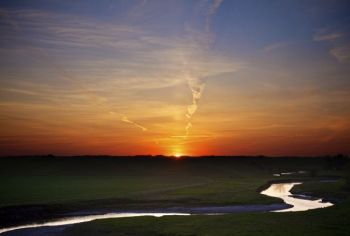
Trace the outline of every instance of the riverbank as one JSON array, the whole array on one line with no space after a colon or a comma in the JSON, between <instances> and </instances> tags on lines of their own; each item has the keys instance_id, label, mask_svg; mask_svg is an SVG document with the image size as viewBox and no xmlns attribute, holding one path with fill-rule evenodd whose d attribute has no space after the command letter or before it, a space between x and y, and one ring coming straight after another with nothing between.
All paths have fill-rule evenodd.
<instances>
[{"instance_id":1,"label":"riverbank","mask_svg":"<svg viewBox=\"0 0 350 236\"><path fill-rule=\"evenodd\" d=\"M189 216L198 215L218 215L238 213L257 212L275 212L298 211L328 207L334 205L330 203L325 203L318 201L303 199L297 199L290 196L290 191L294 186L302 183L286 183L272 184L268 188L261 192L261 194L273 197L281 198L286 203L282 204L259 205L229 206L216 206L194 207L174 207L166 209L154 209L149 212L140 209L140 210L132 212L89 212L89 211L70 213L66 217L61 219L48 221L44 223L35 223L0 229L0 233L6 234L15 231L16 234L26 233L40 235L37 231L48 226L52 227L56 227L59 232L63 227L81 223L104 219L121 218L148 216L153 216L157 217L166 216L178 216L185 215ZM54 231L50 230L52 234Z\"/></svg>"},{"instance_id":2,"label":"riverbank","mask_svg":"<svg viewBox=\"0 0 350 236\"><path fill-rule=\"evenodd\" d=\"M167 216L159 218L149 217L145 217L99 220L91 222L74 225L63 229L56 229L54 236L97 236L129 235L136 236L171 236L175 235L182 236L221 236L236 235L253 236L257 235L264 236L292 236L296 235L309 236L347 236L350 232L349 226L350 222L349 211L350 213L350 199L348 198L332 207L301 212L265 213L248 213L221 215L199 216L191 216L190 221L187 216ZM329 189L328 195L345 191L343 182L337 182L337 184L331 183L328 186L323 183L315 183L313 188L320 192ZM301 190L308 191L310 187L302 185L297 185ZM25 231L24 234L9 234L8 236L28 236ZM316 185L320 186L317 189Z\"/></svg>"},{"instance_id":3,"label":"riverbank","mask_svg":"<svg viewBox=\"0 0 350 236\"><path fill-rule=\"evenodd\" d=\"M10 227L0 229L0 234L16 231L19 234L26 232L32 233L38 235L37 231L48 226L52 227L56 227L59 232L63 227L81 223L104 219L133 217L148 216L154 216L159 217L163 216L184 215L190 216L195 215L218 215L238 213L257 212L287 212L304 211L312 209L323 208L333 206L333 204L321 201L323 199L312 199L308 196L298 197L293 197L290 192L293 187L303 183L295 183L287 181L283 183L276 183L272 184L266 189L261 192L261 194L282 199L285 203L281 204L255 205L217 206L187 207L175 207L160 209L154 209L147 211L141 209L134 211L97 211L92 211L86 210L82 212L73 212L64 215L64 218L51 220L47 219L44 223L40 223L34 220L33 223Z\"/></svg>"},{"instance_id":4,"label":"riverbank","mask_svg":"<svg viewBox=\"0 0 350 236\"><path fill-rule=\"evenodd\" d=\"M50 160L35 158L31 159L0 160L0 181L2 185L4 194L0 195L0 216L1 228L16 225L51 219L64 217L69 213L75 212L109 211L113 210L128 211L139 209L149 210L181 207L232 206L239 206L246 207L251 204L264 205L283 203L280 199L260 195L259 193L266 184L284 181L308 181L307 184L329 176L344 177L346 173L341 170L333 170L325 169L323 159L284 159L264 158L240 159L168 160L147 160L139 159L135 160L95 159L55 159ZM324 190L331 188L331 192L305 188L297 189L297 193L306 192L315 193L319 197L330 196L345 201L348 195L346 191L340 191L341 185L346 183L342 180L335 183L327 183L323 185ZM284 172L297 172L304 169L305 172L291 176L274 177L273 174Z\"/></svg>"},{"instance_id":5,"label":"riverbank","mask_svg":"<svg viewBox=\"0 0 350 236\"><path fill-rule=\"evenodd\" d=\"M350 222L349 215L350 204L348 201L333 207L322 209L303 212L263 213L249 213L207 216L191 216L191 220L181 216L155 218L145 217L132 219L102 220L72 226L66 229L60 236L97 235L101 236L124 235L162 235L167 236L178 235L187 236L191 235L198 236L204 235L213 236L221 236L236 235L253 236L257 235L262 236L292 236L296 235L309 236L347 236L350 232L349 227Z\"/></svg>"},{"instance_id":6,"label":"riverbank","mask_svg":"<svg viewBox=\"0 0 350 236\"><path fill-rule=\"evenodd\" d=\"M0 158L0 184L2 188L2 194L0 194L0 226L3 227L33 222L33 219L40 221L47 219L59 218L68 212L89 211L133 210L141 209L148 210L157 208L213 206L283 203L282 201L260 195L261 186L267 187L266 183L270 180L273 174L293 170L322 168L323 160L316 160L308 158L301 159L263 158L221 158L185 159L180 160L156 158L82 158L78 157L70 158L26 158ZM302 174L300 178L306 178Z\"/></svg>"},{"instance_id":7,"label":"riverbank","mask_svg":"<svg viewBox=\"0 0 350 236\"><path fill-rule=\"evenodd\" d=\"M219 207L217 206L195 207L176 207L164 209L155 209L148 211L141 210L126 212L104 212L100 211L92 212L85 211L82 215L82 212L76 212L68 214L65 218L49 220L43 223L38 223L37 221L33 221L33 223L5 228L0 228L0 234L5 234L6 236L8 232L17 231L16 234L20 234L24 231L38 235L37 231L48 226L55 227L59 230L63 227L81 223L104 219L125 218L133 217L152 216L158 217L167 216L178 216L185 215L189 216L196 215L216 215L240 213L255 212L267 212L287 209L291 207L291 205L285 204L272 204L268 205L251 205L223 206Z\"/></svg>"}]
</instances>

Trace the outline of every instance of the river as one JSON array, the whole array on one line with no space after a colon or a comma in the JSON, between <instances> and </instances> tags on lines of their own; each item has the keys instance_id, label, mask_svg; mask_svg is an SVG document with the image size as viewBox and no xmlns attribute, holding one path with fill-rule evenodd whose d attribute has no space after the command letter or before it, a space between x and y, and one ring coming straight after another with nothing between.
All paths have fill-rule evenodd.
<instances>
[{"instance_id":1,"label":"river","mask_svg":"<svg viewBox=\"0 0 350 236\"><path fill-rule=\"evenodd\" d=\"M253 205L218 206L196 207L182 207L172 208L151 212L115 212L86 215L81 215L71 216L56 220L48 221L44 223L35 223L0 229L0 234L12 231L19 231L23 229L44 227L51 226L67 226L73 224L81 223L101 219L120 218L131 217L148 216L159 217L173 215L179 215L183 216L196 215L225 214L243 212L283 212L304 211L318 208L331 207L333 204L329 202L323 202L322 199L314 199L308 196L300 195L296 197L292 195L291 190L294 186L303 183L295 182L293 183L276 183L272 184L266 189L261 192L261 194L282 199L285 204Z\"/></svg>"}]
</instances>

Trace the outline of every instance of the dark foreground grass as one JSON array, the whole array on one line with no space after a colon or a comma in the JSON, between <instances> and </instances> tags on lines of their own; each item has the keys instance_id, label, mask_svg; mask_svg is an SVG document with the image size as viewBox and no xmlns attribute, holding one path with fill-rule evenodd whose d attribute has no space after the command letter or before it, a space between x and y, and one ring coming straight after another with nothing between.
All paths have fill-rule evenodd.
<instances>
[{"instance_id":1,"label":"dark foreground grass","mask_svg":"<svg viewBox=\"0 0 350 236\"><path fill-rule=\"evenodd\" d=\"M99 220L87 223L75 225L65 230L62 234L71 236L86 235L115 236L119 235L128 236L144 235L165 236L203 236L225 236L237 235L244 236L253 236L257 235L264 236L275 236L273 235L293 236L297 235L304 236L325 236L350 235L350 199L348 198L329 208L313 210L304 212L268 213L247 213L207 216L173 216L157 218L151 217L128 218L120 219ZM321 183L313 182L298 186L297 191L322 193L328 196L344 196L349 193L345 182L342 181L334 183Z\"/></svg>"},{"instance_id":2,"label":"dark foreground grass","mask_svg":"<svg viewBox=\"0 0 350 236\"><path fill-rule=\"evenodd\" d=\"M0 207L8 206L38 204L82 204L85 200L97 205L107 201L111 203L113 199L117 202L123 199L123 205L127 201L133 202L158 201L172 201L225 204L234 203L249 203L253 201L257 203L271 202L275 200L256 194L256 189L267 181L272 176L267 170L257 165L252 161L235 161L187 160L151 159L147 160L140 158L136 159L90 158L56 158L47 160L42 158L27 158L25 159L2 159L0 167L0 182L2 194L0 194Z\"/></svg>"},{"instance_id":3,"label":"dark foreground grass","mask_svg":"<svg viewBox=\"0 0 350 236\"><path fill-rule=\"evenodd\" d=\"M156 218L150 217L142 217L123 219L100 220L72 226L61 232L60 235L202 235L349 235L350 215L349 184L346 180L346 165L336 169L324 159L308 158L210 158L175 160L171 159L149 158L1 158L0 163L0 227L57 217L64 213L83 210L109 209L113 210L134 209L153 209L174 206L194 206L278 203L280 199L264 196L258 193L270 181L293 180L310 181L294 189L295 192L306 192L312 195L329 197L339 202L336 207L299 213L274 213L238 214L215 216L180 216ZM303 174L297 174L280 177L271 177L275 173L297 171L308 171ZM318 179L340 177L340 182L320 183Z\"/></svg>"},{"instance_id":4,"label":"dark foreground grass","mask_svg":"<svg viewBox=\"0 0 350 236\"><path fill-rule=\"evenodd\" d=\"M242 236L254 236L258 235L263 236L275 236L273 235L293 236L297 235L304 236L320 236L327 235L331 236L342 235L347 236L350 234L349 203L332 208L317 210L306 212L284 213L263 213L237 214L217 216L170 216L158 218L147 217L101 220L88 223L79 224L66 229L61 235L78 236L82 235L89 236L113 236L121 235L126 236L133 236L140 235L145 236L149 235L156 236L181 236L205 236L225 236L239 235Z\"/></svg>"},{"instance_id":5,"label":"dark foreground grass","mask_svg":"<svg viewBox=\"0 0 350 236\"><path fill-rule=\"evenodd\" d=\"M272 173L303 170L317 170L320 176L324 170L324 161L307 158L294 159L290 158L281 159L265 158L212 158L179 160L155 158L0 158L0 184L1 188L0 201L0 207L37 204L81 204L87 200L89 206L93 203L100 204L122 200L124 205L127 201L133 202L158 201L176 201L202 204L242 204L279 202L279 200L266 197L259 194L257 190L273 178ZM285 178L299 178L308 177L309 173L305 175L288 176Z\"/></svg>"}]
</instances>

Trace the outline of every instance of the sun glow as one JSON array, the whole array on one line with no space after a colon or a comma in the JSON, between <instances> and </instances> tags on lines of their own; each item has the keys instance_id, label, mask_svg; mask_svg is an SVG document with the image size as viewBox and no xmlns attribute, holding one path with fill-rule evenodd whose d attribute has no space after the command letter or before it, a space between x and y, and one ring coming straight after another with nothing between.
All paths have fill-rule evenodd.
<instances>
[{"instance_id":1,"label":"sun glow","mask_svg":"<svg viewBox=\"0 0 350 236\"><path fill-rule=\"evenodd\" d=\"M176 158L181 158L179 157L184 156L180 153L175 153L174 156Z\"/></svg>"},{"instance_id":2,"label":"sun glow","mask_svg":"<svg viewBox=\"0 0 350 236\"><path fill-rule=\"evenodd\" d=\"M185 155L182 148L180 147L175 147L173 150L171 155L176 158L179 158Z\"/></svg>"}]
</instances>

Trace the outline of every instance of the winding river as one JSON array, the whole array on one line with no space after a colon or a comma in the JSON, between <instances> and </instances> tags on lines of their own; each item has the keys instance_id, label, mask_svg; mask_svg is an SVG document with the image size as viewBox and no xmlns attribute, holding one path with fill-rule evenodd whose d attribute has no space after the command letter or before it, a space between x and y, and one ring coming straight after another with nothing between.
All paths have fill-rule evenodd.
<instances>
[{"instance_id":1,"label":"winding river","mask_svg":"<svg viewBox=\"0 0 350 236\"><path fill-rule=\"evenodd\" d=\"M286 204L292 205L292 207L290 208L280 210L276 210L273 212L284 212L303 211L320 208L323 208L333 206L333 204L329 202L325 202L324 203L322 199L314 199L308 196L303 195L299 195L295 196L290 192L292 188L296 185L303 184L299 182L295 182L293 183L283 183L273 184L268 188L265 190L261 192L261 194L273 197L277 197L282 199Z\"/></svg>"},{"instance_id":2,"label":"winding river","mask_svg":"<svg viewBox=\"0 0 350 236\"><path fill-rule=\"evenodd\" d=\"M130 217L149 216L159 217L173 215L180 215L185 216L203 214L201 215L220 214L225 214L241 212L281 212L304 211L312 209L328 207L332 206L334 204L327 202L323 202L322 199L313 199L307 196L301 195L297 197L293 196L290 191L294 186L302 183L294 182L296 183L279 183L271 184L267 189L262 191L261 194L273 197L281 198L285 204L257 205L222 206L220 207L196 207L178 208L164 209L157 212L132 212L126 213L118 212L95 214L80 216L72 216L56 220L49 221L44 223L36 223L0 229L0 234L16 230L49 226L63 226L91 221L100 219L121 218Z\"/></svg>"}]
</instances>

